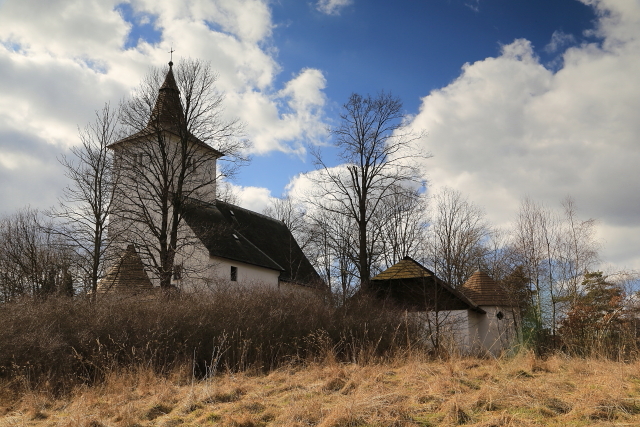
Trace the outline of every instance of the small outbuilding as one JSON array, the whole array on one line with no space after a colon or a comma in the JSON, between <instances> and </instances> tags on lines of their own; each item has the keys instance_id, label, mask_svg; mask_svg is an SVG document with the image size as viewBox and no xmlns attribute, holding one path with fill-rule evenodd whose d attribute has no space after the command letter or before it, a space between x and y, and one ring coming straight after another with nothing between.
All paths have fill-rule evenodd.
<instances>
[{"instance_id":1,"label":"small outbuilding","mask_svg":"<svg viewBox=\"0 0 640 427\"><path fill-rule=\"evenodd\" d=\"M512 345L517 336L514 313L506 293L485 272L477 271L460 289L455 289L435 275L436 274L411 258L405 258L373 278L370 285L372 291L377 298L383 299L407 311L409 315L422 324L427 343L436 346L449 346L465 354L488 354L497 355Z\"/></svg>"}]
</instances>

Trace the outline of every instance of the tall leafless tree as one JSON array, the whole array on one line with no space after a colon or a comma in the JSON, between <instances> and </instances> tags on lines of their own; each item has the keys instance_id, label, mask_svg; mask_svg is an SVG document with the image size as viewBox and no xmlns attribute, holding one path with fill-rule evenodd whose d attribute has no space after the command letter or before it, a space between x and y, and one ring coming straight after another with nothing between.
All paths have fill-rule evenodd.
<instances>
[{"instance_id":1,"label":"tall leafless tree","mask_svg":"<svg viewBox=\"0 0 640 427\"><path fill-rule=\"evenodd\" d=\"M563 297L574 303L579 293L579 286L584 279L584 274L590 271L598 260L598 248L594 237L596 221L592 219L581 220L578 216L577 209L575 202L571 197L567 197L562 203L563 209L563 224L560 237L559 260L560 274L562 286Z\"/></svg>"},{"instance_id":2,"label":"tall leafless tree","mask_svg":"<svg viewBox=\"0 0 640 427\"><path fill-rule=\"evenodd\" d=\"M536 320L538 328L547 328L555 336L559 321L565 316L580 295L579 285L583 282L585 274L593 268L598 258L597 245L594 236L595 221L591 219L579 220L574 201L570 198L563 200L563 212L554 211L526 197L522 202L513 235L512 251L516 259L516 263L523 267L525 276L531 281L534 299L533 305L536 309Z\"/></svg>"},{"instance_id":3,"label":"tall leafless tree","mask_svg":"<svg viewBox=\"0 0 640 427\"><path fill-rule=\"evenodd\" d=\"M382 269L392 266L407 256L418 259L422 243L425 242L427 221L426 216L426 199L420 192L412 188L401 188L390 197L385 199L380 214L376 219L376 225L381 234L380 245Z\"/></svg>"},{"instance_id":4,"label":"tall leafless tree","mask_svg":"<svg viewBox=\"0 0 640 427\"><path fill-rule=\"evenodd\" d=\"M428 240L430 246L428 259L432 262L435 273L448 284L455 288L460 286L481 266L486 250L484 244L490 233L490 229L485 219L484 212L457 191L449 188L444 188L440 193L436 195L432 203L433 211Z\"/></svg>"},{"instance_id":5,"label":"tall leafless tree","mask_svg":"<svg viewBox=\"0 0 640 427\"><path fill-rule=\"evenodd\" d=\"M58 206L49 211L49 215L59 220L59 224L55 228L55 232L61 234L79 255L80 263L79 267L85 277L85 290L90 292L95 296L98 282L104 271L105 257L110 247L107 237L107 226L118 176L113 173L113 158L107 147L118 140L119 135L117 122L118 114L107 103L101 111L97 111L95 121L79 131L81 145L71 148L71 156L63 155L60 160L71 183L64 191Z\"/></svg>"},{"instance_id":6,"label":"tall leafless tree","mask_svg":"<svg viewBox=\"0 0 640 427\"><path fill-rule=\"evenodd\" d=\"M243 135L243 125L236 119L227 119L224 114L223 95L215 88L217 77L209 63L197 60L183 60L174 68L171 62L168 70L152 69L130 99L123 103L121 118L130 136L112 146L116 154L116 168L122 176L116 193L117 209L115 216L123 230L115 234L137 243L142 257L159 280L161 287L166 288L170 286L177 253L187 249L192 242L185 237L184 211L187 204L195 199L210 203L214 202L216 182L221 176L231 177L248 159L245 154L250 143ZM221 167L216 166L217 158L221 158Z\"/></svg>"},{"instance_id":7,"label":"tall leafless tree","mask_svg":"<svg viewBox=\"0 0 640 427\"><path fill-rule=\"evenodd\" d=\"M368 289L374 257L372 251L375 246L373 236L378 231L373 229L373 220L379 212L385 200L394 196L403 184L422 183L423 177L421 160L429 157L419 150L416 143L422 135L411 132L406 123L400 99L388 93L382 92L375 97L352 94L340 114L341 122L333 131L338 158L343 165L339 167L332 167L318 149L313 152L319 172L314 178L315 190L315 200L321 200L324 208L336 213L347 215L355 224L357 236L357 265L361 288Z\"/></svg>"},{"instance_id":8,"label":"tall leafless tree","mask_svg":"<svg viewBox=\"0 0 640 427\"><path fill-rule=\"evenodd\" d=\"M288 195L281 198L272 198L263 212L266 215L279 220L283 222L291 232L303 252L308 245L313 234L308 230L308 224L305 217L306 211L303 205L297 202Z\"/></svg>"}]
</instances>

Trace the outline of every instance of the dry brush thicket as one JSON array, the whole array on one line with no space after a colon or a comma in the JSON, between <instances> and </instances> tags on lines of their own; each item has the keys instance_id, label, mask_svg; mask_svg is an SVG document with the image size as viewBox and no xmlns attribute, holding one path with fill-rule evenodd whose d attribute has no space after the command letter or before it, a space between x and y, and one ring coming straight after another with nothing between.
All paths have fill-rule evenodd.
<instances>
[{"instance_id":1,"label":"dry brush thicket","mask_svg":"<svg viewBox=\"0 0 640 427\"><path fill-rule=\"evenodd\" d=\"M145 368L164 375L186 366L195 378L205 378L222 371L269 371L285 364L318 360L331 355L341 361L365 362L402 352L418 339L415 328L396 312L385 309L374 301L363 298L342 308L333 308L318 297L257 288L253 291L223 290L206 295L99 298L95 303L89 298L51 298L44 300L28 299L0 305L0 379L9 387L16 389L44 388L56 392L66 391L78 384L97 384L119 369Z\"/></svg>"}]
</instances>

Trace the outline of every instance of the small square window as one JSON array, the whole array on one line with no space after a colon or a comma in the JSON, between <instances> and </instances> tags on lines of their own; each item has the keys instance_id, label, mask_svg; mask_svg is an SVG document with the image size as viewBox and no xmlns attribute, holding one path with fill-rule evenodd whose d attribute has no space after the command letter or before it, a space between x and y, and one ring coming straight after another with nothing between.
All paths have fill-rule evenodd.
<instances>
[{"instance_id":1,"label":"small square window","mask_svg":"<svg viewBox=\"0 0 640 427\"><path fill-rule=\"evenodd\" d=\"M238 270L237 267L233 266L231 266L230 275L230 280L235 282L236 280L237 282L237 274Z\"/></svg>"}]
</instances>

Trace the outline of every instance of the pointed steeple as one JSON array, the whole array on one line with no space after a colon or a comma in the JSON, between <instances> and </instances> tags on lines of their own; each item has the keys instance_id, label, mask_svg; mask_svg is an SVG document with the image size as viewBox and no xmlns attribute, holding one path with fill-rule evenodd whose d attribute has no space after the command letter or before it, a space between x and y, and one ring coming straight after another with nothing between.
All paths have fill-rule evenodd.
<instances>
[{"instance_id":1,"label":"pointed steeple","mask_svg":"<svg viewBox=\"0 0 640 427\"><path fill-rule=\"evenodd\" d=\"M177 85L172 68L173 62L169 61L169 70L161 87L160 87L158 96L148 124L149 127L175 128L184 118L184 114L180 98L180 92Z\"/></svg>"}]
</instances>

